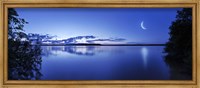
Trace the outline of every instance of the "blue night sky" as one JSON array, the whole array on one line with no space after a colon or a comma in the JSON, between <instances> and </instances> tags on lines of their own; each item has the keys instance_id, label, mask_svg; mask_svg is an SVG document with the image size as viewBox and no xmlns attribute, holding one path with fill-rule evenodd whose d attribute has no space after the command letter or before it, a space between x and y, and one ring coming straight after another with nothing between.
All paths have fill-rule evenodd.
<instances>
[{"instance_id":1,"label":"blue night sky","mask_svg":"<svg viewBox=\"0 0 200 88\"><path fill-rule=\"evenodd\" d=\"M91 35L96 36L99 38L122 38L126 39L126 42L149 43L165 43L168 41L169 35L169 27L171 24L171 22L175 20L177 10L179 10L182 8L16 8L17 11L20 17L25 19L25 20L30 23L26 25L24 29L26 33L33 33L44 34L57 35L59 40L60 39L64 39L72 37L81 36ZM146 29L147 30L142 29L141 24L142 20L143 21L143 25Z\"/></svg>"}]
</instances>

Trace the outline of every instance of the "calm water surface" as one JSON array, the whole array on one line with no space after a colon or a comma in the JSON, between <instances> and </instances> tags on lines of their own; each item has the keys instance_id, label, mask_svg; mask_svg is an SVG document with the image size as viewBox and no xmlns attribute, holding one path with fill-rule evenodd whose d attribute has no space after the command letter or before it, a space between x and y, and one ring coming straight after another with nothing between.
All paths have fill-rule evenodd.
<instances>
[{"instance_id":1,"label":"calm water surface","mask_svg":"<svg viewBox=\"0 0 200 88\"><path fill-rule=\"evenodd\" d=\"M169 79L169 69L165 62L164 61L163 56L164 58L164 54L163 52L164 46L42 46L42 63L41 72L43 75L41 79L44 80L146 80L144 79L151 80L162 80Z\"/></svg>"}]
</instances>

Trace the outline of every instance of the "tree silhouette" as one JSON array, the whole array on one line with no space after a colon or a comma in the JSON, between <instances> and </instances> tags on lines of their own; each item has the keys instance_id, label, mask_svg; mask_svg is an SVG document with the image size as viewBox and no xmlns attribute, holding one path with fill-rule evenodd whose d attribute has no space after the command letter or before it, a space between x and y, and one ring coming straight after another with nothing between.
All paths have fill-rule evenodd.
<instances>
[{"instance_id":1,"label":"tree silhouette","mask_svg":"<svg viewBox=\"0 0 200 88\"><path fill-rule=\"evenodd\" d=\"M24 19L20 18L19 17L19 16L15 10L16 9L10 8L8 10L8 79L11 80L20 80L37 79L41 79L39 78L43 75L40 73L41 65L41 61L42 63L41 56L41 51L40 46L32 46L28 40L26 41L21 41L22 38L24 38L28 39L26 34L24 33L23 29L24 25L28 23Z\"/></svg>"},{"instance_id":2,"label":"tree silhouette","mask_svg":"<svg viewBox=\"0 0 200 88\"><path fill-rule=\"evenodd\" d=\"M176 73L181 73L189 76L186 77L186 76L180 79L191 79L192 71L192 9L190 8L185 8L177 12L176 20L171 23L173 24L169 27L170 31L169 33L170 37L169 40L166 45L165 51L167 54L165 57L165 59L166 63L170 66L171 70L171 72ZM173 80L175 76L171 75L171 77Z\"/></svg>"}]
</instances>

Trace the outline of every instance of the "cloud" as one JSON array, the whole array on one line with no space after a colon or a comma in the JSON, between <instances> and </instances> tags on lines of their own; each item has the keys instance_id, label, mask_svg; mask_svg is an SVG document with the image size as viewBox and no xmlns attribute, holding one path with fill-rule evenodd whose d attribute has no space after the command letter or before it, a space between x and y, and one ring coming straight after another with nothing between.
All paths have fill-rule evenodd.
<instances>
[{"instance_id":1,"label":"cloud","mask_svg":"<svg viewBox=\"0 0 200 88\"><path fill-rule=\"evenodd\" d=\"M127 39L121 38L110 38L108 39L99 39L91 40L87 40L87 42L91 42L89 43L100 41L105 41L118 42L125 41Z\"/></svg>"},{"instance_id":2,"label":"cloud","mask_svg":"<svg viewBox=\"0 0 200 88\"><path fill-rule=\"evenodd\" d=\"M74 43L78 41L76 40L80 40L84 38L87 39L92 39L97 38L95 36L91 35L87 36L80 36L72 37L67 39L63 39L64 41L70 43Z\"/></svg>"},{"instance_id":3,"label":"cloud","mask_svg":"<svg viewBox=\"0 0 200 88\"><path fill-rule=\"evenodd\" d=\"M60 41L64 41L66 43L99 43L103 42L101 43L105 42L103 43L108 42L114 42L112 43L116 42L114 43L121 42L122 42L126 40L127 39L121 38L98 38L95 36L91 35L87 35L85 36L77 36L65 39L64 39ZM51 39L57 36L43 35L45 36L40 36L46 38L47 39Z\"/></svg>"}]
</instances>

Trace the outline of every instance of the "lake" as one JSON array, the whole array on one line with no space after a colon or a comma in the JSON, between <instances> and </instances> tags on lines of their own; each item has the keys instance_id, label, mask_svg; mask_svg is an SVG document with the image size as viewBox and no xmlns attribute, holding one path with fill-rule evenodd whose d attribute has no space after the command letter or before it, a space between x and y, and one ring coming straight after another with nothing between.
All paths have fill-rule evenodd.
<instances>
[{"instance_id":1,"label":"lake","mask_svg":"<svg viewBox=\"0 0 200 88\"><path fill-rule=\"evenodd\" d=\"M165 46L42 46L42 59L41 70L40 70L42 75L41 80L165 80L170 79L170 70L164 60L164 55L163 50Z\"/></svg>"}]
</instances>

